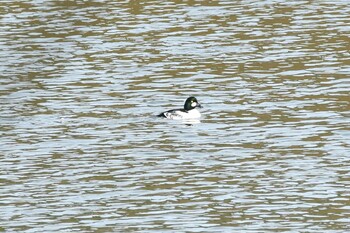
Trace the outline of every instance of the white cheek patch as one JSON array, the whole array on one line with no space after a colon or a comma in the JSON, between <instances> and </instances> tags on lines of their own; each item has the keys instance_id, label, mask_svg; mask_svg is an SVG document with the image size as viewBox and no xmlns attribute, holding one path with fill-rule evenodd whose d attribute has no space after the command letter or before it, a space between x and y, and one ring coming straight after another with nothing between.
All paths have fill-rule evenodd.
<instances>
[{"instance_id":1,"label":"white cheek patch","mask_svg":"<svg viewBox=\"0 0 350 233\"><path fill-rule=\"evenodd\" d=\"M197 106L197 103L196 102L192 102L191 105L193 107Z\"/></svg>"}]
</instances>

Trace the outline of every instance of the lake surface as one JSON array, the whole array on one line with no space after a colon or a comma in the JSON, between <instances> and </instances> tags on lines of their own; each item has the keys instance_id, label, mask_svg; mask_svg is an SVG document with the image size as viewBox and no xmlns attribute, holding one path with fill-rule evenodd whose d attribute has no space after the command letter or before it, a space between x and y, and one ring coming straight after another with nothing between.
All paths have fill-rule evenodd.
<instances>
[{"instance_id":1,"label":"lake surface","mask_svg":"<svg viewBox=\"0 0 350 233\"><path fill-rule=\"evenodd\" d=\"M350 28L350 1L284 1L278 0L208 1L182 0L164 1L109 1L105 0L75 1L14 0L1 2L0 19L0 231L9 232L315 232L348 232L350 228ZM161 111L181 107L188 96L195 96L203 106L201 122L173 121L154 117Z\"/></svg>"}]
</instances>

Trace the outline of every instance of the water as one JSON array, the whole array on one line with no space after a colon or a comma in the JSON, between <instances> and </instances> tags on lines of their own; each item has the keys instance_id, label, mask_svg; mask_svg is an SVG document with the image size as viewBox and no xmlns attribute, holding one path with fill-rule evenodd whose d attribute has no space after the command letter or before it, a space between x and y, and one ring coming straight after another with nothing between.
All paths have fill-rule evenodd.
<instances>
[{"instance_id":1,"label":"water","mask_svg":"<svg viewBox=\"0 0 350 233\"><path fill-rule=\"evenodd\" d=\"M346 1L141 1L33 1L2 1L0 25L0 134L0 231L9 232L297 232L347 232L350 228L350 190L349 95L350 91L349 24L350 4ZM154 118L161 111L182 106L185 99L193 94L203 105L201 122L192 123Z\"/></svg>"}]
</instances>

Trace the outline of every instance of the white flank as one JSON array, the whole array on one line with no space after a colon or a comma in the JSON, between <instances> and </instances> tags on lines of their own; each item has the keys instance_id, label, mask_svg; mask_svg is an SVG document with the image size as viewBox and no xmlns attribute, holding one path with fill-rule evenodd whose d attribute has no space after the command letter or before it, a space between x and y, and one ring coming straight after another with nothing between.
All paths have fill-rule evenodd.
<instances>
[{"instance_id":1,"label":"white flank","mask_svg":"<svg viewBox=\"0 0 350 233\"><path fill-rule=\"evenodd\" d=\"M163 114L167 117L166 118L177 120L184 119L194 119L199 118L201 117L201 113L196 109L192 109L187 112L178 111L172 112L166 112Z\"/></svg>"}]
</instances>

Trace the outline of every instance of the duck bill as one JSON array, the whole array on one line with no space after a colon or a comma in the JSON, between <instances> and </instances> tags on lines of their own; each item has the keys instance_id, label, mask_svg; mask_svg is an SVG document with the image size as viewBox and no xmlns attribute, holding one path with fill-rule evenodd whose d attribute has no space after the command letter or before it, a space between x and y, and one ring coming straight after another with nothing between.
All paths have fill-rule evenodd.
<instances>
[{"instance_id":1,"label":"duck bill","mask_svg":"<svg viewBox=\"0 0 350 233\"><path fill-rule=\"evenodd\" d=\"M203 108L203 106L202 105L198 103L197 107L199 108Z\"/></svg>"}]
</instances>

